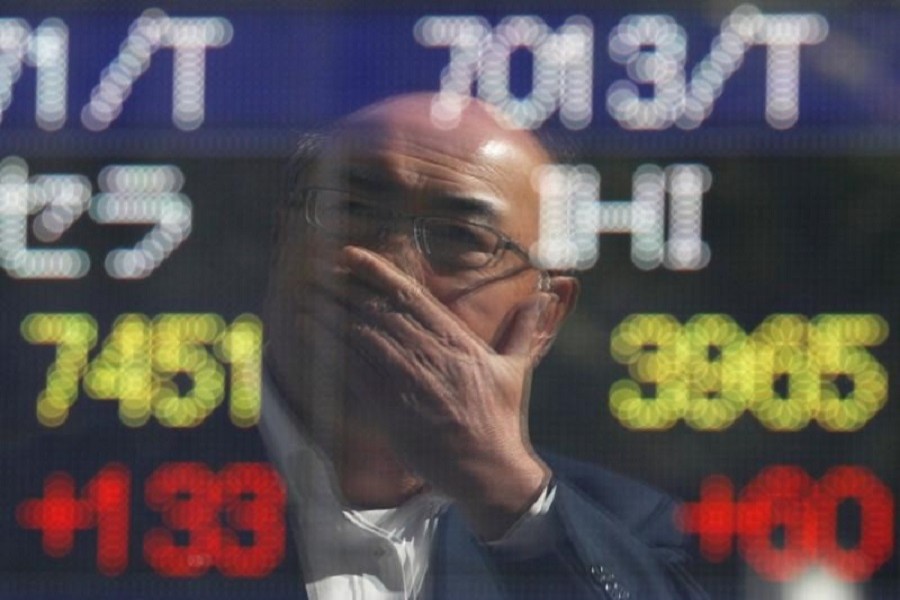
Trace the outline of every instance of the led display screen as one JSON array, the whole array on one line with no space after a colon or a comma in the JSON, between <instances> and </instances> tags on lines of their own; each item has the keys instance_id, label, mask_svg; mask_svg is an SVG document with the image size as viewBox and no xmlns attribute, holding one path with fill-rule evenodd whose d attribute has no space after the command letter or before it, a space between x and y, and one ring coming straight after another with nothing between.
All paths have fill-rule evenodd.
<instances>
[{"instance_id":1,"label":"led display screen","mask_svg":"<svg viewBox=\"0 0 900 600\"><path fill-rule=\"evenodd\" d=\"M577 309L535 375L529 427L536 447L598 463L681 498L676 524L693 547L692 571L713 598L892 598L900 594L895 506L900 470L896 389L900 204L900 13L894 8L800 1L775 5L557 3L416 5L222 4L11 3L0 10L0 598L284 598L299 582L285 491L256 431L266 338L263 310L274 208L287 191L286 163L300 137L384 97L422 89L433 93L432 119L452 129L464 99L474 96L496 106L516 127L536 130L557 153L558 162L533 177L542 198L540 240L528 251L546 266L577 271L583 289Z\"/></svg>"}]
</instances>

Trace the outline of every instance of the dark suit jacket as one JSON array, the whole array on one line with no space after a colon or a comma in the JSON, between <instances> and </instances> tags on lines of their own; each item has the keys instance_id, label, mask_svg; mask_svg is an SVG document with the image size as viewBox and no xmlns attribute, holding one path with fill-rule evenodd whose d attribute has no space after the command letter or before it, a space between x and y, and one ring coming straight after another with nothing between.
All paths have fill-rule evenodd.
<instances>
[{"instance_id":1,"label":"dark suit jacket","mask_svg":"<svg viewBox=\"0 0 900 600\"><path fill-rule=\"evenodd\" d=\"M670 498L642 484L592 465L559 457L544 455L545 459L554 471L557 493L553 508L565 531L563 539L538 557L521 562L509 560L494 553L471 536L458 513L451 508L439 529L433 564L434 600L469 599L606 599L657 600L706 598L706 594L685 570L686 555L681 548L681 535L675 530L673 518L674 503Z\"/></svg>"}]
</instances>

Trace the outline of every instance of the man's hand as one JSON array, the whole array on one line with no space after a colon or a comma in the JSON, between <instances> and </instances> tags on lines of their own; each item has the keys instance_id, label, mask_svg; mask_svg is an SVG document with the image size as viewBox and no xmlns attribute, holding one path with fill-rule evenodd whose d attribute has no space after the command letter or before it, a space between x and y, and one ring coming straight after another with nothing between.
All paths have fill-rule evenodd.
<instances>
[{"instance_id":1,"label":"man's hand","mask_svg":"<svg viewBox=\"0 0 900 600\"><path fill-rule=\"evenodd\" d=\"M537 291L514 309L495 349L488 345L425 288L382 256L363 248L344 247L339 260L352 276L374 293L352 317L350 342L374 375L356 379L358 388L350 390L364 401L376 403L372 412L390 437L398 455L416 473L456 501L477 535L488 540L500 537L533 502L549 480L549 469L533 454L527 434L527 397L531 371L551 338L546 321L557 298L554 294Z\"/></svg>"}]
</instances>

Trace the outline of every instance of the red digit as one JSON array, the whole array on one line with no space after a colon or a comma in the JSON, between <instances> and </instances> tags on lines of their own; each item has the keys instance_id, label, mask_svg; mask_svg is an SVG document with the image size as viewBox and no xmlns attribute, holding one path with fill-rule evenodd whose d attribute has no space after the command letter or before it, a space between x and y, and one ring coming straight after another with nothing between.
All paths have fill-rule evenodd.
<instances>
[{"instance_id":1,"label":"red digit","mask_svg":"<svg viewBox=\"0 0 900 600\"><path fill-rule=\"evenodd\" d=\"M283 558L285 538L284 514L285 494L280 479L269 465L258 463L236 463L227 466L219 473L227 523L234 529L223 529L221 550L218 563L219 570L225 575L231 577L263 577L277 567ZM234 530L241 531L253 537L242 544Z\"/></svg>"},{"instance_id":2,"label":"red digit","mask_svg":"<svg viewBox=\"0 0 900 600\"><path fill-rule=\"evenodd\" d=\"M97 559L99 571L108 576L120 575L125 569L128 561L128 549L130 494L130 474L127 468L120 464L113 463L106 466L88 483L86 491L93 504L96 513L97 531Z\"/></svg>"},{"instance_id":3,"label":"red digit","mask_svg":"<svg viewBox=\"0 0 900 600\"><path fill-rule=\"evenodd\" d=\"M765 469L745 487L741 495L738 519L740 547L747 562L760 574L770 580L783 581L790 579L807 566L816 555L817 517L811 497L814 481L800 467L788 466L773 466ZM781 528L783 535L783 543L777 543L771 538Z\"/></svg>"},{"instance_id":4,"label":"red digit","mask_svg":"<svg viewBox=\"0 0 900 600\"><path fill-rule=\"evenodd\" d=\"M145 485L145 495L148 506L162 513L162 520L165 527L153 529L146 534L144 540L144 556L150 566L162 575L172 577L197 577L206 573L210 567L217 563L220 547L221 533L217 516L222 505L220 488L216 475L201 463L165 463L150 476ZM175 532L184 537L176 540Z\"/></svg>"},{"instance_id":5,"label":"red digit","mask_svg":"<svg viewBox=\"0 0 900 600\"><path fill-rule=\"evenodd\" d=\"M840 576L852 581L859 581L867 579L890 558L893 549L894 509L891 491L869 471L860 467L839 466L832 469L821 479L817 488L817 501L819 530L818 541L820 555ZM860 504L860 530L859 541L855 548L842 548L838 542L837 537L838 505L849 498Z\"/></svg>"}]
</instances>

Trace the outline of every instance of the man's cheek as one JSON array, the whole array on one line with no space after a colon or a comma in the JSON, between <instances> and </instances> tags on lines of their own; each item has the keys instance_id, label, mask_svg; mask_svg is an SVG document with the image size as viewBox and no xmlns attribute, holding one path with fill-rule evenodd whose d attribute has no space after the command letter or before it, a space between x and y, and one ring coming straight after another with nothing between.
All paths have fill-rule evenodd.
<instances>
[{"instance_id":1,"label":"man's cheek","mask_svg":"<svg viewBox=\"0 0 900 600\"><path fill-rule=\"evenodd\" d=\"M503 329L505 314L509 311L505 304L490 301L485 300L457 302L449 307L470 329L477 337L493 347Z\"/></svg>"}]
</instances>

